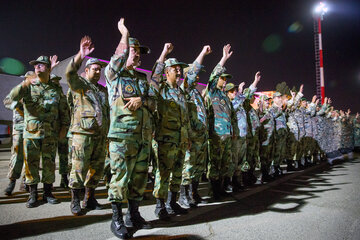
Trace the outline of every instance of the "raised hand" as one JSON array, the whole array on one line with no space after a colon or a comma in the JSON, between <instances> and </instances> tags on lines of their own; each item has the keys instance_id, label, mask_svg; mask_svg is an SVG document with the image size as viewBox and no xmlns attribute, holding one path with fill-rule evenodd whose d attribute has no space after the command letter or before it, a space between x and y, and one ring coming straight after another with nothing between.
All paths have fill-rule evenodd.
<instances>
[{"instance_id":1,"label":"raised hand","mask_svg":"<svg viewBox=\"0 0 360 240\"><path fill-rule=\"evenodd\" d=\"M51 68L52 71L53 69L53 68L57 66L59 63L60 62L56 60L58 59L57 55L52 55L54 56L50 56Z\"/></svg>"},{"instance_id":2,"label":"raised hand","mask_svg":"<svg viewBox=\"0 0 360 240\"><path fill-rule=\"evenodd\" d=\"M80 54L82 59L91 54L94 50L95 49L91 39L89 36L85 36L81 39L80 46Z\"/></svg>"},{"instance_id":3,"label":"raised hand","mask_svg":"<svg viewBox=\"0 0 360 240\"><path fill-rule=\"evenodd\" d=\"M357 119L359 117L359 113L357 111L355 118Z\"/></svg>"},{"instance_id":4,"label":"raised hand","mask_svg":"<svg viewBox=\"0 0 360 240\"><path fill-rule=\"evenodd\" d=\"M124 24L124 18L121 18L118 23L118 29L123 36L128 35L129 33L129 32L125 25Z\"/></svg>"},{"instance_id":5,"label":"raised hand","mask_svg":"<svg viewBox=\"0 0 360 240\"><path fill-rule=\"evenodd\" d=\"M315 102L317 98L317 96L315 94L312 98L312 101L310 102L314 103L315 103Z\"/></svg>"},{"instance_id":6,"label":"raised hand","mask_svg":"<svg viewBox=\"0 0 360 240\"><path fill-rule=\"evenodd\" d=\"M238 88L238 92L242 93L243 91L243 87L245 86L245 82L241 82Z\"/></svg>"},{"instance_id":7,"label":"raised hand","mask_svg":"<svg viewBox=\"0 0 360 240\"><path fill-rule=\"evenodd\" d=\"M317 106L319 102L320 99L316 99L315 104Z\"/></svg>"},{"instance_id":8,"label":"raised hand","mask_svg":"<svg viewBox=\"0 0 360 240\"><path fill-rule=\"evenodd\" d=\"M293 98L295 98L296 93L290 90L291 96Z\"/></svg>"},{"instance_id":9,"label":"raised hand","mask_svg":"<svg viewBox=\"0 0 360 240\"><path fill-rule=\"evenodd\" d=\"M171 53L172 52L174 47L172 43L165 43L163 50L163 52L165 55L165 56Z\"/></svg>"},{"instance_id":10,"label":"raised hand","mask_svg":"<svg viewBox=\"0 0 360 240\"><path fill-rule=\"evenodd\" d=\"M300 93L303 93L303 89L304 85L302 83L299 90Z\"/></svg>"},{"instance_id":11,"label":"raised hand","mask_svg":"<svg viewBox=\"0 0 360 240\"><path fill-rule=\"evenodd\" d=\"M259 71L257 72L256 72L254 80L254 82L258 83L260 81L261 77L261 72Z\"/></svg>"},{"instance_id":12,"label":"raised hand","mask_svg":"<svg viewBox=\"0 0 360 240\"><path fill-rule=\"evenodd\" d=\"M231 50L231 46L232 45L228 44L224 46L223 49L223 57L227 60L230 58L233 53L234 52L229 50Z\"/></svg>"},{"instance_id":13,"label":"raised hand","mask_svg":"<svg viewBox=\"0 0 360 240\"><path fill-rule=\"evenodd\" d=\"M204 55L209 55L212 51L210 45L207 45L203 47L202 52Z\"/></svg>"},{"instance_id":14,"label":"raised hand","mask_svg":"<svg viewBox=\"0 0 360 240\"><path fill-rule=\"evenodd\" d=\"M324 104L327 104L328 98L326 96L324 99Z\"/></svg>"}]
</instances>

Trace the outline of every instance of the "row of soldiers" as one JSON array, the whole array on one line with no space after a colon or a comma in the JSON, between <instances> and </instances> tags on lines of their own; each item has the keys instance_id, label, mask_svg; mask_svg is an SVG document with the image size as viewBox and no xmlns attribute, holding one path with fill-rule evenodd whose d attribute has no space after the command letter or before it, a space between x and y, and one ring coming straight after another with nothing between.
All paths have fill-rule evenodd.
<instances>
[{"instance_id":1,"label":"row of soldiers","mask_svg":"<svg viewBox=\"0 0 360 240\"><path fill-rule=\"evenodd\" d=\"M131 37L123 19L119 19L118 29L121 34L121 39L108 65L94 58L87 60L83 76L77 73L84 59L93 52L94 46L89 36L81 38L79 51L67 66L66 77L69 88L67 96L63 94L58 77L51 75L51 70L58 64L56 56L50 58L43 56L29 63L35 67L35 74L26 76L25 80L13 89L4 101L5 105L19 114L14 114L13 151L18 153L12 156L9 175L10 183L6 191L10 195L14 188L16 179L20 177L23 162L17 159L20 153L24 152L25 181L30 193L26 206L30 208L38 206L39 163L42 158L42 179L44 189L43 200L52 204L59 203L52 193L52 185L55 180L55 159L57 146L69 156L71 168L67 181L67 164L60 155L62 186L69 186L71 190L70 211L76 216L84 213L80 205L80 193L85 190L83 209L101 209L95 197L95 189L104 174L108 180L108 196L113 212L111 230L118 237L124 239L131 237L127 228L148 229L152 226L140 215L139 208L147 182L150 158L154 155L153 168L155 179L153 194L156 200L155 214L160 219L168 219L170 215L185 214L189 211L177 203L177 196L180 191L179 203L187 208L206 201L199 195L198 188L201 177L205 171L210 184L212 200L217 201L227 196L229 191L236 192L256 182L255 168L261 168L261 181L266 182L283 174L280 165L286 159L288 170L296 170L318 161L319 157L331 159L339 158L339 149L345 153L351 151L354 145L352 133L356 132L355 146L360 146L359 133L359 114L350 123L350 113L337 112L330 108L330 99L325 99L324 105L319 105L315 96L309 104L303 97L302 88L296 93L292 91L289 98L285 93L276 92L271 99L264 95L258 100L258 108L254 108L257 86L261 78L260 72L256 73L253 83L244 90L245 82L237 86L226 82L233 77L226 72L225 64L233 53L229 44L224 46L222 57L212 72L206 88L202 95L196 88L203 65L204 58L212 52L210 46L204 46L192 64L181 63L175 58L166 58L173 50L172 43L166 43L153 69L150 82L145 75L137 71L141 55L150 53L150 49ZM128 209L124 222L120 203L128 200ZM106 88L98 83L103 66L105 70ZM336 145L328 142L337 137ZM25 122L19 122L21 115ZM184 79L181 83L182 71Z\"/></svg>"}]
</instances>

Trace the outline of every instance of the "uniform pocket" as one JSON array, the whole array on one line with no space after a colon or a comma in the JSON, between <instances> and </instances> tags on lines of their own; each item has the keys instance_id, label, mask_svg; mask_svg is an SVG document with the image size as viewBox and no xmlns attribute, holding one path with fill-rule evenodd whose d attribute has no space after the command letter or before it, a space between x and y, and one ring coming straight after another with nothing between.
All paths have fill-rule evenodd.
<instances>
[{"instance_id":1,"label":"uniform pocket","mask_svg":"<svg viewBox=\"0 0 360 240\"><path fill-rule=\"evenodd\" d=\"M93 130L97 128L97 123L95 117L91 116L83 116L85 117L81 117L80 123L80 127L85 130Z\"/></svg>"},{"instance_id":2,"label":"uniform pocket","mask_svg":"<svg viewBox=\"0 0 360 240\"><path fill-rule=\"evenodd\" d=\"M26 126L26 130L29 132L35 132L40 130L41 128L42 130L42 123L35 120L29 120L28 122L27 120Z\"/></svg>"}]
</instances>

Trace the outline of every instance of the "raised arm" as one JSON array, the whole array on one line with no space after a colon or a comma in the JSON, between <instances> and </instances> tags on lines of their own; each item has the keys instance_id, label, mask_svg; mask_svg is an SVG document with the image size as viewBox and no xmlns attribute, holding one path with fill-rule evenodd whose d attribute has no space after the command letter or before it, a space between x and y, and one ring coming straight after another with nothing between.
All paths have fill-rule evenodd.
<instances>
[{"instance_id":1,"label":"raised arm","mask_svg":"<svg viewBox=\"0 0 360 240\"><path fill-rule=\"evenodd\" d=\"M121 18L118 23L118 29L121 34L121 38L113 56L112 56L110 61L108 65L105 69L105 74L106 80L111 82L112 81L116 78L117 74L123 67L127 60L129 52L129 32L124 23L124 18Z\"/></svg>"},{"instance_id":2,"label":"raised arm","mask_svg":"<svg viewBox=\"0 0 360 240\"><path fill-rule=\"evenodd\" d=\"M227 61L231 56L234 53L231 51L231 46L232 45L228 44L223 47L223 55L221 59L218 64L217 64L213 70L212 74L211 74L207 88L208 90L211 89L215 89L217 85L220 75L226 71L226 70L224 66Z\"/></svg>"},{"instance_id":3,"label":"raised arm","mask_svg":"<svg viewBox=\"0 0 360 240\"><path fill-rule=\"evenodd\" d=\"M210 47L209 45L205 45L202 50L198 56L195 60L192 65L188 71L186 79L187 82L189 87L191 87L196 80L203 66L202 64L205 56L210 54L212 52Z\"/></svg>"},{"instance_id":4,"label":"raised arm","mask_svg":"<svg viewBox=\"0 0 360 240\"><path fill-rule=\"evenodd\" d=\"M165 65L164 63L167 55L171 53L173 49L173 47L172 43L165 43L163 50L160 56L156 62L153 68L151 76L151 85L157 89L159 89L159 86L163 79L163 74Z\"/></svg>"}]
</instances>

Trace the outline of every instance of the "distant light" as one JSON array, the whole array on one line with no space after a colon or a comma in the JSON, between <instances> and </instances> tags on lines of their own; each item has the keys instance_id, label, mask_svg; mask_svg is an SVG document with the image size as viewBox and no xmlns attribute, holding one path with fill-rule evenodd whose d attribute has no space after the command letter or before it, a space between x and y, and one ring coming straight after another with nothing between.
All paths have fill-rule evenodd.
<instances>
[{"instance_id":1,"label":"distant light","mask_svg":"<svg viewBox=\"0 0 360 240\"><path fill-rule=\"evenodd\" d=\"M276 52L277 51L281 48L282 44L282 40L280 36L276 34L271 34L263 41L262 46L265 51L265 52L272 53Z\"/></svg>"},{"instance_id":2,"label":"distant light","mask_svg":"<svg viewBox=\"0 0 360 240\"><path fill-rule=\"evenodd\" d=\"M2 72L13 75L20 75L25 73L25 67L23 63L18 60L13 58L5 57L0 60L0 68Z\"/></svg>"},{"instance_id":3,"label":"distant light","mask_svg":"<svg viewBox=\"0 0 360 240\"><path fill-rule=\"evenodd\" d=\"M328 12L328 8L325 3L321 2L314 8L314 12L318 14L323 15L327 12Z\"/></svg>"},{"instance_id":4,"label":"distant light","mask_svg":"<svg viewBox=\"0 0 360 240\"><path fill-rule=\"evenodd\" d=\"M288 32L291 33L298 33L302 31L303 29L303 25L299 22L297 21L295 22L288 27Z\"/></svg>"}]
</instances>

